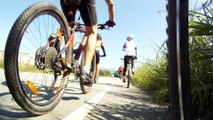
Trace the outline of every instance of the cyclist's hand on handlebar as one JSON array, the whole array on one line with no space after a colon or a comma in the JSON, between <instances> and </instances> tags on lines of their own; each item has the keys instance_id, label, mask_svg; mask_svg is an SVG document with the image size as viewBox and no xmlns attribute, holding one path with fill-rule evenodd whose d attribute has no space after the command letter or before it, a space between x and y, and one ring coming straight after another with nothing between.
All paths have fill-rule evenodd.
<instances>
[{"instance_id":1,"label":"cyclist's hand on handlebar","mask_svg":"<svg viewBox=\"0 0 213 120\"><path fill-rule=\"evenodd\" d=\"M102 57L106 57L106 54L102 55L100 56Z\"/></svg>"},{"instance_id":2,"label":"cyclist's hand on handlebar","mask_svg":"<svg viewBox=\"0 0 213 120\"><path fill-rule=\"evenodd\" d=\"M108 20L105 24L109 27L113 27L117 24L113 21Z\"/></svg>"}]
</instances>

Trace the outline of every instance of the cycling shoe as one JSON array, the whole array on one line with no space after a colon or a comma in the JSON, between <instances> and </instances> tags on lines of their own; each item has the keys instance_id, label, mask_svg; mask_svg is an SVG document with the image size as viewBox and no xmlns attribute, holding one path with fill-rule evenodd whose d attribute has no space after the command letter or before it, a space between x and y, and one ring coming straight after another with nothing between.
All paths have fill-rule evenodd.
<instances>
[{"instance_id":1,"label":"cycling shoe","mask_svg":"<svg viewBox=\"0 0 213 120\"><path fill-rule=\"evenodd\" d=\"M88 84L93 84L93 81L92 76L85 71L84 70L81 72L81 76L80 77L83 81L83 83Z\"/></svg>"}]
</instances>

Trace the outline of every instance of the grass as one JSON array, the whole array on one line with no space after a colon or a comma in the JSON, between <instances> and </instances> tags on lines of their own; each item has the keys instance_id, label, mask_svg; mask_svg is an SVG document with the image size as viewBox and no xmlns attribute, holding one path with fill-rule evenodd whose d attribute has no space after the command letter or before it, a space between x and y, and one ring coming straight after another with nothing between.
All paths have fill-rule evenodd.
<instances>
[{"instance_id":1,"label":"grass","mask_svg":"<svg viewBox=\"0 0 213 120\"><path fill-rule=\"evenodd\" d=\"M20 64L19 62L19 71L24 72L32 72L39 73L43 73L43 71L41 70L36 69L34 65L31 65L22 63ZM2 60L0 60L0 69L4 69L4 61Z\"/></svg>"},{"instance_id":2,"label":"grass","mask_svg":"<svg viewBox=\"0 0 213 120\"><path fill-rule=\"evenodd\" d=\"M3 60L0 60L0 69L4 69L4 64Z\"/></svg>"},{"instance_id":3,"label":"grass","mask_svg":"<svg viewBox=\"0 0 213 120\"><path fill-rule=\"evenodd\" d=\"M43 73L43 70L39 70L35 68L35 66L27 64L19 64L19 71L26 72L32 72L39 73Z\"/></svg>"},{"instance_id":4,"label":"grass","mask_svg":"<svg viewBox=\"0 0 213 120\"><path fill-rule=\"evenodd\" d=\"M162 59L161 61L155 63L155 62L148 61L148 62L143 65L139 68L137 70L133 77L132 81L133 85L142 89L146 91L146 92L154 97L156 102L163 104L168 103L169 101L168 84L167 85L168 81L167 67L167 63L166 61Z\"/></svg>"}]
</instances>

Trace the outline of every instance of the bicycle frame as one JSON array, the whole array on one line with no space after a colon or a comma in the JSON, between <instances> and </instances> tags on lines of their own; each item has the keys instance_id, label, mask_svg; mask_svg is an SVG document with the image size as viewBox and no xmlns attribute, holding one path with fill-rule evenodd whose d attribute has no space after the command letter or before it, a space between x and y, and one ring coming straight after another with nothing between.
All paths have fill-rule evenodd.
<instances>
[{"instance_id":1,"label":"bicycle frame","mask_svg":"<svg viewBox=\"0 0 213 120\"><path fill-rule=\"evenodd\" d=\"M77 29L78 27L78 23L74 22L74 25L72 29L70 30L71 34L68 38L68 40L67 40L65 45L59 53L57 58L55 59L57 60L61 58L61 55L65 53L66 51L65 59L66 57L66 61L63 62L62 60L62 65L63 63L66 67L68 64L72 64L71 63L76 61L74 60L73 55L74 45L75 41L74 36L75 32L87 33L86 32L86 30L84 29ZM63 84L64 83L67 77L67 75L68 75L72 72L76 70L71 70L65 69L62 79ZM60 30L57 30L57 33L60 40L62 40L62 34ZM46 46L47 46L53 42L57 41L55 40L57 39L54 39L49 42L48 43ZM62 86L60 90L65 88L67 84L64 84L66 85ZM52 84L52 86L53 88L56 81L54 80ZM76 75L74 79L78 79L78 78ZM75 68L71 66L71 69L75 69Z\"/></svg>"},{"instance_id":2,"label":"bicycle frame","mask_svg":"<svg viewBox=\"0 0 213 120\"><path fill-rule=\"evenodd\" d=\"M126 72L128 72L130 69L130 77L132 77L132 72L131 74L132 68L131 59L130 57L127 61L127 68ZM129 73L128 74L129 76Z\"/></svg>"},{"instance_id":3,"label":"bicycle frame","mask_svg":"<svg viewBox=\"0 0 213 120\"><path fill-rule=\"evenodd\" d=\"M14 99L19 105L21 107L28 112L34 115L41 115L45 114L53 109L59 102L63 95L67 85L72 81L79 79L81 89L84 94L89 93L92 88L92 84L90 81L86 81L82 76L81 70L85 59L84 52L82 49L81 62L75 60L74 55L75 55L74 50L75 41L74 36L75 32L80 32L84 33L86 32L85 28L81 27L78 21L74 22L70 29L66 19L61 10L60 10L50 2L40 2L30 6L22 12L13 25L8 36L7 43L5 47L5 77L7 81L7 85ZM34 58L33 56L34 64L32 63L34 69L39 71L39 73L32 71L26 72L27 75L23 75L21 69L22 62L18 61L23 51L30 54L35 56ZM74 74L74 79L70 80L69 81L68 76L72 71ZM91 68L95 66L95 60L89 64ZM89 73L94 73L94 69L90 69ZM45 18L39 22L40 17ZM38 14L31 11L39 11ZM91 56L95 59L95 56L96 55ZM90 76L94 77L93 74ZM42 27L40 27L42 23Z\"/></svg>"},{"instance_id":4,"label":"bicycle frame","mask_svg":"<svg viewBox=\"0 0 213 120\"><path fill-rule=\"evenodd\" d=\"M132 58L128 58L127 61L127 72L128 74L127 79L128 79L127 83L127 87L128 89L130 85L130 81L132 77L132 60L135 60Z\"/></svg>"},{"instance_id":5,"label":"bicycle frame","mask_svg":"<svg viewBox=\"0 0 213 120\"><path fill-rule=\"evenodd\" d=\"M74 42L75 44L74 36L75 32L87 33L86 32L86 30L85 29L81 29L75 30L78 28L78 24L77 23L73 23L75 24L73 28L69 31L71 31L71 34L66 42L65 46L60 52L58 56L59 57L60 56L65 52L67 52L66 59L69 64L73 59L73 52L69 53L69 50L66 49L72 48L71 49L72 52L74 49Z\"/></svg>"}]
</instances>

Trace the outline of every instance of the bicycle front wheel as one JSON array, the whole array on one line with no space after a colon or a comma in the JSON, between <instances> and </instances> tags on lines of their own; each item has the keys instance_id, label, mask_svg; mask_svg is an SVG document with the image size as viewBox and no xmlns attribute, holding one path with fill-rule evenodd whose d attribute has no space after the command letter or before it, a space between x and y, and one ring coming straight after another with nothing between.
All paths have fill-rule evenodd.
<instances>
[{"instance_id":1,"label":"bicycle front wheel","mask_svg":"<svg viewBox=\"0 0 213 120\"><path fill-rule=\"evenodd\" d=\"M86 94L90 92L92 88L92 83L87 83L85 84L83 80L82 80L80 76L80 86L83 93ZM96 68L96 55L94 54L91 62L90 69L90 75L92 76L92 80L94 80L95 76ZM84 53L85 54L83 51L81 58L81 65L80 70L82 70L84 63L85 57Z\"/></svg>"},{"instance_id":2,"label":"bicycle front wheel","mask_svg":"<svg viewBox=\"0 0 213 120\"><path fill-rule=\"evenodd\" d=\"M5 57L4 61L5 65L5 75L8 87L12 95L15 100L24 110L35 115L41 115L46 113L50 111L57 105L61 98L64 92L64 84L66 83L66 79L62 79L62 75L58 73L57 76L54 71L47 72L45 67L52 63L57 56L60 49L64 44L60 43L61 45L57 47L50 47L48 41L49 36L57 31L56 29L63 29L63 36L60 41L66 41L69 35L67 21L63 13L52 4L48 2L42 2L33 5L29 7L18 17L10 31L7 41L5 49ZM49 89L54 82L54 88Z\"/></svg>"}]
</instances>

